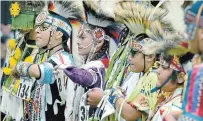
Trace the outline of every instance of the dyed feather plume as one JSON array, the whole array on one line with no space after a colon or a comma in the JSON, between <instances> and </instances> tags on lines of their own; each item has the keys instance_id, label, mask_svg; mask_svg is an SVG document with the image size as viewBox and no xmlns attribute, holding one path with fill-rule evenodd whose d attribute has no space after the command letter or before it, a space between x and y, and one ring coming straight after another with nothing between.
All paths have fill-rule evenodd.
<instances>
[{"instance_id":1,"label":"dyed feather plume","mask_svg":"<svg viewBox=\"0 0 203 121\"><path fill-rule=\"evenodd\" d=\"M110 26L114 23L114 19L106 16L105 14L100 11L100 12L95 9L99 8L99 5L93 2L89 1L83 1L83 5L85 10L85 14L87 23L92 25L94 26L105 27L103 28Z\"/></svg>"},{"instance_id":2,"label":"dyed feather plume","mask_svg":"<svg viewBox=\"0 0 203 121\"><path fill-rule=\"evenodd\" d=\"M118 45L118 34L124 27L123 25L116 22L115 21L113 17L110 17L106 15L107 14L103 13L103 11L97 10L101 7L98 2L95 2L89 0L83 1L83 4L85 13L86 21L88 24L93 26L102 28L109 37L111 37Z\"/></svg>"},{"instance_id":3,"label":"dyed feather plume","mask_svg":"<svg viewBox=\"0 0 203 121\"><path fill-rule=\"evenodd\" d=\"M165 21L164 22L162 18L167 14L167 11L163 9L159 8L156 9L158 9L157 11L150 20L148 19L151 13L154 9L154 7L152 6L147 6L144 4L137 3L133 2L119 2L116 6L114 10L115 12L115 19L120 22L124 23L131 31L134 35L137 35L141 33L146 33L146 31L150 31L152 28L153 27L153 30L155 27L157 28L155 29L160 31L164 29L167 30L171 30L172 28L169 23L170 22ZM153 24L155 21L156 23L157 24ZM155 25L157 26L153 26Z\"/></svg>"},{"instance_id":4,"label":"dyed feather plume","mask_svg":"<svg viewBox=\"0 0 203 121\"><path fill-rule=\"evenodd\" d=\"M166 42L178 43L179 41L183 40L183 35L179 34L177 30L174 28L172 20L173 22L174 20L173 19L169 17L169 13L172 14L166 9L160 8L159 6L165 2L162 1L155 7L149 5L138 3L132 1L124 2L122 1L118 3L117 4L114 10L115 10L115 19L120 22L125 24L130 30L133 34L135 36L136 36L142 33L146 33L150 38L156 41L154 44L147 45L148 50L146 51L154 51L158 48L164 46L162 45Z\"/></svg>"},{"instance_id":5,"label":"dyed feather plume","mask_svg":"<svg viewBox=\"0 0 203 121\"><path fill-rule=\"evenodd\" d=\"M98 12L104 13L105 15L109 17L113 17L113 18L115 17L114 12L114 8L117 2L118 4L118 2L122 0L111 0L113 1L105 0L93 0L95 1L91 0L86 0L87 4L92 6L92 10L93 9Z\"/></svg>"},{"instance_id":6,"label":"dyed feather plume","mask_svg":"<svg viewBox=\"0 0 203 121\"><path fill-rule=\"evenodd\" d=\"M176 56L178 57L181 64L183 64L187 62L193 58L194 54L190 53L188 48L188 44L186 43L185 42L185 41L183 41L177 44L177 43L168 42L164 43L162 47L157 50L157 53L163 53L164 60L165 58L167 62L168 62L172 61L170 60L172 56Z\"/></svg>"},{"instance_id":7,"label":"dyed feather plume","mask_svg":"<svg viewBox=\"0 0 203 121\"><path fill-rule=\"evenodd\" d=\"M79 1L54 1L52 4L52 1L49 5L49 7L50 11L51 11L58 14L59 15L69 19L74 19L83 20L82 3Z\"/></svg>"},{"instance_id":8,"label":"dyed feather plume","mask_svg":"<svg viewBox=\"0 0 203 121\"><path fill-rule=\"evenodd\" d=\"M158 47L163 45L160 44L160 41L176 40L176 36L175 36L171 33L175 31L174 30L170 22L166 19L163 18L167 15L167 11L165 9L159 8L155 8L155 7L148 5L147 7L146 4L142 4L133 2L122 2L124 1L117 3L115 10L115 19L120 22L125 24L130 30L133 34L135 36L136 36L142 33L146 33L150 38L156 41L157 41L158 44L153 45L152 46L147 48L154 49ZM153 12L156 9L156 11L153 15L153 17L150 17Z\"/></svg>"},{"instance_id":9,"label":"dyed feather plume","mask_svg":"<svg viewBox=\"0 0 203 121\"><path fill-rule=\"evenodd\" d=\"M189 52L188 46L183 46L188 44L183 41L181 43L181 41L178 43L170 42L168 41L164 43L163 42L162 47L161 47L156 51L159 53L163 52L164 53L167 55L173 56L171 55L176 55L180 56L185 54L185 53Z\"/></svg>"},{"instance_id":10,"label":"dyed feather plume","mask_svg":"<svg viewBox=\"0 0 203 121\"><path fill-rule=\"evenodd\" d=\"M42 8L43 9L47 2L45 1L33 1L21 0L23 1L18 1L20 5L21 11L35 11L37 13L41 12Z\"/></svg>"},{"instance_id":11,"label":"dyed feather plume","mask_svg":"<svg viewBox=\"0 0 203 121\"><path fill-rule=\"evenodd\" d=\"M160 47L159 51L163 51L164 50L167 55L183 55L189 51L188 48L183 46L179 44L181 43L185 43L184 40L184 33L185 29L184 18L184 12L180 4L176 2L171 1L167 1L163 0L164 1L160 1L158 5L155 7L157 10L157 7L162 5L163 3L163 9L164 7L167 11L167 13L163 18L163 20L169 22L171 25L173 29L170 31L165 31L158 35L161 35L159 36L154 36L157 40L161 40L163 41L158 41L160 42L156 44L161 46ZM151 30L156 30L155 28ZM153 15L152 13L151 17Z\"/></svg>"}]
</instances>

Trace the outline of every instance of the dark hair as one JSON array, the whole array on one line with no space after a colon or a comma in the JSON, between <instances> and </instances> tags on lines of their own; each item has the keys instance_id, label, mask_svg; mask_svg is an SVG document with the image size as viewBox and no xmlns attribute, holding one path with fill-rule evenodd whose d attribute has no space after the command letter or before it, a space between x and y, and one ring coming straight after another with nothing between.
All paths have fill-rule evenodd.
<instances>
[{"instance_id":1,"label":"dark hair","mask_svg":"<svg viewBox=\"0 0 203 121\"><path fill-rule=\"evenodd\" d=\"M162 53L162 55L160 55L164 58L162 59L168 63L170 63L170 62L172 58L172 56L168 55L166 54L168 53Z\"/></svg>"},{"instance_id":2,"label":"dark hair","mask_svg":"<svg viewBox=\"0 0 203 121\"><path fill-rule=\"evenodd\" d=\"M193 53L189 52L184 55L180 57L180 63L184 64L185 63L186 63L192 59L194 55Z\"/></svg>"},{"instance_id":3,"label":"dark hair","mask_svg":"<svg viewBox=\"0 0 203 121\"><path fill-rule=\"evenodd\" d=\"M129 32L129 28L125 26L119 33L119 35L118 39L119 43L123 45L124 44L126 43L124 43L126 38L127 38Z\"/></svg>"},{"instance_id":4,"label":"dark hair","mask_svg":"<svg viewBox=\"0 0 203 121\"><path fill-rule=\"evenodd\" d=\"M178 71L173 70L172 75L172 80L171 80L173 84L175 84L179 73Z\"/></svg>"},{"instance_id":5,"label":"dark hair","mask_svg":"<svg viewBox=\"0 0 203 121\"><path fill-rule=\"evenodd\" d=\"M110 52L108 52L109 50L109 41L104 41L104 42L101 48L98 52L94 53L94 58L93 56L92 60L96 60L108 55L105 54Z\"/></svg>"},{"instance_id":6,"label":"dark hair","mask_svg":"<svg viewBox=\"0 0 203 121\"><path fill-rule=\"evenodd\" d=\"M149 37L147 34L143 33L139 34L135 37L135 39L137 42L141 41L146 38L150 38Z\"/></svg>"},{"instance_id":7,"label":"dark hair","mask_svg":"<svg viewBox=\"0 0 203 121\"><path fill-rule=\"evenodd\" d=\"M92 30L96 28L98 26L94 26L90 24L85 23L84 26L87 27ZM99 28L100 28L100 27L99 26Z\"/></svg>"},{"instance_id":8,"label":"dark hair","mask_svg":"<svg viewBox=\"0 0 203 121\"><path fill-rule=\"evenodd\" d=\"M67 42L69 37L65 36L64 33L62 37L62 45L64 50L65 50L66 52L70 52L70 49L68 48ZM71 40L72 38L70 38ZM72 45L69 45L72 46ZM71 43L71 44L73 44Z\"/></svg>"}]
</instances>

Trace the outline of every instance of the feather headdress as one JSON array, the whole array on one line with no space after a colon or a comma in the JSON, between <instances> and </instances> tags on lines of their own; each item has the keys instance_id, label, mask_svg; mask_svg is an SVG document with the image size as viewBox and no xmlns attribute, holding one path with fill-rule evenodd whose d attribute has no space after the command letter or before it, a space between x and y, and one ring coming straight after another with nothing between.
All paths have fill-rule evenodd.
<instances>
[{"instance_id":1,"label":"feather headdress","mask_svg":"<svg viewBox=\"0 0 203 121\"><path fill-rule=\"evenodd\" d=\"M49 5L49 11L53 12L67 19L74 19L81 20L83 19L82 10L82 3L78 1L53 1L55 2L51 2Z\"/></svg>"},{"instance_id":2,"label":"feather headdress","mask_svg":"<svg viewBox=\"0 0 203 121\"><path fill-rule=\"evenodd\" d=\"M37 18L36 19L36 25L40 25L45 22L46 23L50 24L51 25L56 27L54 28L61 30L65 36L70 37L71 37L72 31L72 27L69 20L73 19L77 19L81 20L82 16L82 10L81 5L83 5L78 3L80 2L72 1L52 1L54 2L49 2L48 9L39 14Z\"/></svg>"},{"instance_id":3,"label":"feather headdress","mask_svg":"<svg viewBox=\"0 0 203 121\"><path fill-rule=\"evenodd\" d=\"M171 22L173 29L174 27L174 30L180 33L184 33L185 29L184 18L184 11L182 7L181 8L181 4L176 3L178 2L167 1L169 2L165 2L163 5L163 6L168 12L168 14L163 18L165 19L169 21L170 21L170 24Z\"/></svg>"},{"instance_id":4,"label":"feather headdress","mask_svg":"<svg viewBox=\"0 0 203 121\"><path fill-rule=\"evenodd\" d=\"M101 28L105 31L105 34L112 38L118 45L118 35L119 37L118 33L125 27L123 25L118 23L119 22L115 22L114 18L109 16L103 11L101 11L101 5L96 2L91 1L89 0L85 0L87 1L83 1L83 3L85 14L85 18L86 18L85 20L88 25Z\"/></svg>"},{"instance_id":5,"label":"feather headdress","mask_svg":"<svg viewBox=\"0 0 203 121\"><path fill-rule=\"evenodd\" d=\"M91 25L105 28L108 27L110 27L111 26L112 28L115 23L114 19L112 18L114 17L110 17L106 15L106 14L101 11L98 11L98 10L100 6L97 4L91 1L83 1L84 11L85 9L86 22Z\"/></svg>"},{"instance_id":6,"label":"feather headdress","mask_svg":"<svg viewBox=\"0 0 203 121\"><path fill-rule=\"evenodd\" d=\"M135 36L136 36L143 33L147 34L153 41L154 39L154 43L147 44L149 45L147 46L142 46L145 47L145 54L150 54L155 53L156 48L162 46L160 42L165 41L177 41L181 39L183 37L178 34L177 34L169 20L165 18L168 13L169 12L165 9L159 8L160 7L155 7L148 5L139 3L131 2L120 2L116 5L115 12L115 19L120 22L124 23L130 30L133 34ZM136 40L133 41L136 42Z\"/></svg>"},{"instance_id":7,"label":"feather headdress","mask_svg":"<svg viewBox=\"0 0 203 121\"><path fill-rule=\"evenodd\" d=\"M184 71L183 66L182 68L182 64L183 64L192 59L193 55L194 54L190 54L189 51L188 47L188 43L187 43L183 41L181 42L177 44L178 43L174 43L170 42L172 43L167 42L163 44L163 47L159 48L157 51L157 53L160 53L161 57L160 55L159 62L160 64L166 67L169 67L177 71Z\"/></svg>"},{"instance_id":8,"label":"feather headdress","mask_svg":"<svg viewBox=\"0 0 203 121\"><path fill-rule=\"evenodd\" d=\"M118 4L118 2L122 0L115 0L111 1L107 0L93 0L95 1L90 0L86 0L87 2L87 4L91 5L92 9L97 10L95 11L100 12L104 14L109 17L113 17L113 18L115 17L114 12L114 8L117 2Z\"/></svg>"}]
</instances>

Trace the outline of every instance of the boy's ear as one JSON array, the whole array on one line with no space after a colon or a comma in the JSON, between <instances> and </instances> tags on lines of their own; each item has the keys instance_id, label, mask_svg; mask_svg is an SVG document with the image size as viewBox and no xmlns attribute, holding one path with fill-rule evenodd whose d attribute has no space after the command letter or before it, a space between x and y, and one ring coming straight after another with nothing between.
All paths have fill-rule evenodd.
<instances>
[{"instance_id":1,"label":"boy's ear","mask_svg":"<svg viewBox=\"0 0 203 121\"><path fill-rule=\"evenodd\" d=\"M147 56L147 62L151 62L155 60L155 55L151 55Z\"/></svg>"},{"instance_id":2,"label":"boy's ear","mask_svg":"<svg viewBox=\"0 0 203 121\"><path fill-rule=\"evenodd\" d=\"M184 72L180 72L182 73L179 73L177 78L178 84L180 84L184 83L186 74Z\"/></svg>"},{"instance_id":3,"label":"boy's ear","mask_svg":"<svg viewBox=\"0 0 203 121\"><path fill-rule=\"evenodd\" d=\"M56 31L56 35L55 33L56 37L55 35L56 40L60 39L61 37L62 39L63 33L60 31Z\"/></svg>"}]
</instances>

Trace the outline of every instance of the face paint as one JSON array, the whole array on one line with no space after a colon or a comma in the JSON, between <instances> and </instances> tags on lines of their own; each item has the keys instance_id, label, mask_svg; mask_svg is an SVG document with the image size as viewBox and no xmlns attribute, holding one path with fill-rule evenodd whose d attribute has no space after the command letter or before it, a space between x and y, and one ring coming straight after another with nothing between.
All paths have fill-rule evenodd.
<instances>
[{"instance_id":1,"label":"face paint","mask_svg":"<svg viewBox=\"0 0 203 121\"><path fill-rule=\"evenodd\" d=\"M41 29L39 30L41 31L45 31L52 25L45 23L41 24L43 25L37 25L37 28Z\"/></svg>"}]
</instances>

